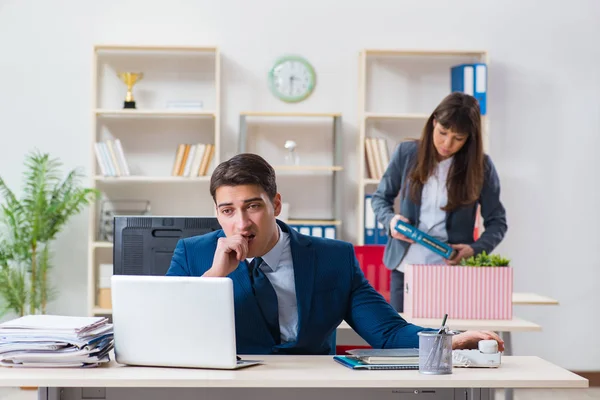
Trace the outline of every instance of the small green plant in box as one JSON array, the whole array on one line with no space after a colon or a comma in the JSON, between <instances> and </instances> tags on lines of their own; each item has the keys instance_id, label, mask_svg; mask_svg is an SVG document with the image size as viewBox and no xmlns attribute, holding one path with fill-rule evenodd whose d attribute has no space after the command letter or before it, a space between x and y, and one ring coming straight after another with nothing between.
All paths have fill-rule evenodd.
<instances>
[{"instance_id":1,"label":"small green plant in box","mask_svg":"<svg viewBox=\"0 0 600 400\"><path fill-rule=\"evenodd\" d=\"M484 250L483 252L475 256L474 256L461 260L460 266L488 267L505 266L509 266L511 260L497 254L492 254L488 255Z\"/></svg>"}]
</instances>

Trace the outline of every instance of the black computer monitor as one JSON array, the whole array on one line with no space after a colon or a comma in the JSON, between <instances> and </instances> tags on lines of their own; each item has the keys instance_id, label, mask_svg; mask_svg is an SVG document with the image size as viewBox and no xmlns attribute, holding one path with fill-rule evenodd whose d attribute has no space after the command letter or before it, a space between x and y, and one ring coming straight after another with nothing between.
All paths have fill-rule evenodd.
<instances>
[{"instance_id":1,"label":"black computer monitor","mask_svg":"<svg viewBox=\"0 0 600 400\"><path fill-rule=\"evenodd\" d=\"M179 239L208 233L221 229L216 217L171 217L149 216L114 216L113 271L114 275L165 275L169 268L174 250Z\"/></svg>"}]
</instances>

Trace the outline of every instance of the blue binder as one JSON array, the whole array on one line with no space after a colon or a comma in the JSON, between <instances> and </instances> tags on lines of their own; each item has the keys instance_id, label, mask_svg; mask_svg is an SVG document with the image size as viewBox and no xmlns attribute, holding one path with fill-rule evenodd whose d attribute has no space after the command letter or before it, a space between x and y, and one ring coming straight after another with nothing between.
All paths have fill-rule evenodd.
<instances>
[{"instance_id":1,"label":"blue binder","mask_svg":"<svg viewBox=\"0 0 600 400\"><path fill-rule=\"evenodd\" d=\"M372 195L366 193L364 203L364 245L371 245L378 244L378 236L377 223L372 205Z\"/></svg>"},{"instance_id":2,"label":"blue binder","mask_svg":"<svg viewBox=\"0 0 600 400\"><path fill-rule=\"evenodd\" d=\"M299 225L291 224L290 227L300 233L312 236L333 239L337 239L337 227L334 225Z\"/></svg>"},{"instance_id":3,"label":"blue binder","mask_svg":"<svg viewBox=\"0 0 600 400\"><path fill-rule=\"evenodd\" d=\"M352 357L346 356L334 356L333 359L337 362L346 367L356 370L419 370L419 364L405 364L401 363L395 364L372 364L364 363Z\"/></svg>"},{"instance_id":4,"label":"blue binder","mask_svg":"<svg viewBox=\"0 0 600 400\"><path fill-rule=\"evenodd\" d=\"M445 243L409 224L403 221L399 220L396 223L396 231L415 241L417 243L423 246L447 259L451 259L455 256L456 252L449 244Z\"/></svg>"},{"instance_id":5,"label":"blue binder","mask_svg":"<svg viewBox=\"0 0 600 400\"><path fill-rule=\"evenodd\" d=\"M474 63L470 64L463 64L455 66L451 68L451 91L453 92L457 91L465 93L475 97L478 101L480 108L481 115L486 115L487 111L487 65L484 63Z\"/></svg>"}]
</instances>

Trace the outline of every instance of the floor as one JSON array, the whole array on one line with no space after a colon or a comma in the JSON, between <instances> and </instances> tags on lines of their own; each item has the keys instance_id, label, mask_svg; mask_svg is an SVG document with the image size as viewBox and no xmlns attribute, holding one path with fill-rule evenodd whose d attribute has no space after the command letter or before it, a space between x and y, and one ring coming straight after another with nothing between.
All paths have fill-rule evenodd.
<instances>
[{"instance_id":1,"label":"floor","mask_svg":"<svg viewBox=\"0 0 600 400\"><path fill-rule=\"evenodd\" d=\"M558 389L550 390L515 390L514 400L536 400L540 399L547 400L579 400L600 399L600 388L583 389L563 390ZM22 390L18 388L0 388L0 400L37 400L37 392L34 390ZM503 400L502 391L497 391L496 396L497 400Z\"/></svg>"}]
</instances>

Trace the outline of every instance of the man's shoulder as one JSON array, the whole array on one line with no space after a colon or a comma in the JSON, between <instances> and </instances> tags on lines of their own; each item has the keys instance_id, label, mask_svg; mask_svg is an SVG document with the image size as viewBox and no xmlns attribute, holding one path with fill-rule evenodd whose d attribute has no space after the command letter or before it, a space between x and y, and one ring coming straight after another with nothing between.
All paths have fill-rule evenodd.
<instances>
[{"instance_id":1,"label":"man's shoulder","mask_svg":"<svg viewBox=\"0 0 600 400\"><path fill-rule=\"evenodd\" d=\"M353 245L350 243L342 240L326 238L310 236L310 239L314 248L318 251L336 252L338 251L342 252L346 252L353 249Z\"/></svg>"},{"instance_id":2,"label":"man's shoulder","mask_svg":"<svg viewBox=\"0 0 600 400\"><path fill-rule=\"evenodd\" d=\"M219 237L222 236L222 230L219 230L205 234L190 237L182 239L183 244L187 249L191 249L202 248L209 246L214 246Z\"/></svg>"}]
</instances>

